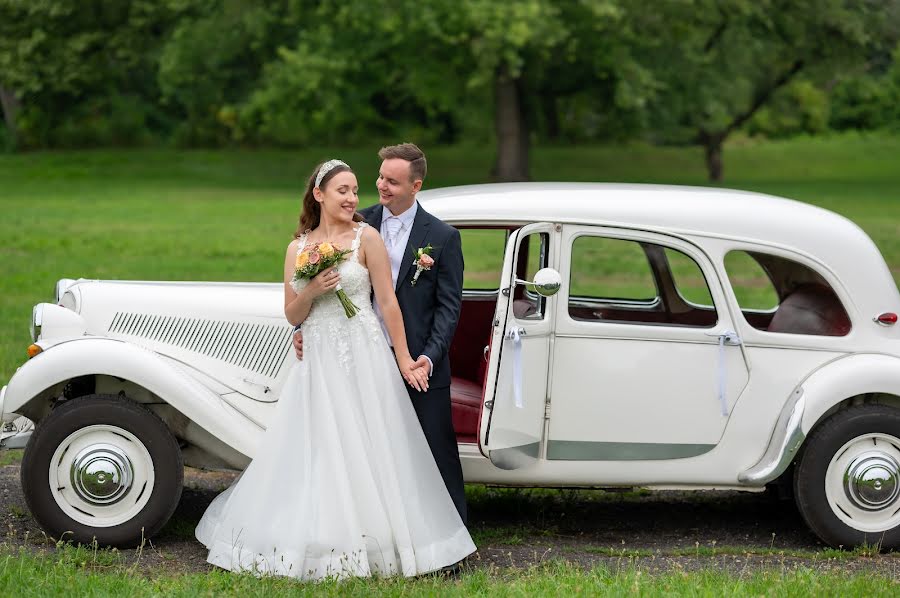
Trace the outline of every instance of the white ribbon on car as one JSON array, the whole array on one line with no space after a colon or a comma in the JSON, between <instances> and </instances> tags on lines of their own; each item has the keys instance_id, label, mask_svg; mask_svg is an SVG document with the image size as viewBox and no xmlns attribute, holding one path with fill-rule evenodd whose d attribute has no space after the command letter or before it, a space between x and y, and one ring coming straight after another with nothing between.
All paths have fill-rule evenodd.
<instances>
[{"instance_id":1,"label":"white ribbon on car","mask_svg":"<svg viewBox=\"0 0 900 598\"><path fill-rule=\"evenodd\" d=\"M718 335L718 354L717 377L717 391L722 417L728 417L727 390L727 379L726 374L727 370L725 345L741 345L741 338L734 331L727 330ZM710 333L711 336L716 333Z\"/></svg>"},{"instance_id":2,"label":"white ribbon on car","mask_svg":"<svg viewBox=\"0 0 900 598\"><path fill-rule=\"evenodd\" d=\"M721 409L722 416L728 416L728 409L726 392L727 388L726 371L727 369L725 361L726 357L725 352L725 343L727 335L723 334L719 336L718 351L718 371L717 375L718 381L718 397Z\"/></svg>"},{"instance_id":3,"label":"white ribbon on car","mask_svg":"<svg viewBox=\"0 0 900 598\"><path fill-rule=\"evenodd\" d=\"M517 408L524 408L523 383L522 345L521 333L525 332L517 327L513 327L507 334L507 338L511 340L513 345L513 393L514 403Z\"/></svg>"}]
</instances>

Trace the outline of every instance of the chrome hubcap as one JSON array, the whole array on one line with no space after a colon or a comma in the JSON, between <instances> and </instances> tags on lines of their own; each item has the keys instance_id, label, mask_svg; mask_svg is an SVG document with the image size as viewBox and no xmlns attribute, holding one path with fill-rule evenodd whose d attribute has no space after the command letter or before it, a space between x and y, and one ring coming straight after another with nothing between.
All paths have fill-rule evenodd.
<instances>
[{"instance_id":1,"label":"chrome hubcap","mask_svg":"<svg viewBox=\"0 0 900 598\"><path fill-rule=\"evenodd\" d=\"M75 457L70 468L70 478L74 491L87 503L99 506L111 505L125 497L131 489L134 477L132 464L126 453L115 446L108 444L95 444L82 449Z\"/></svg>"},{"instance_id":2,"label":"chrome hubcap","mask_svg":"<svg viewBox=\"0 0 900 598\"><path fill-rule=\"evenodd\" d=\"M118 426L99 424L84 427L72 433L59 444L51 460L48 478L51 492L58 506L71 519L87 526L100 528L116 526L131 520L148 504L155 485L155 473L152 459L146 446L132 433Z\"/></svg>"},{"instance_id":3,"label":"chrome hubcap","mask_svg":"<svg viewBox=\"0 0 900 598\"><path fill-rule=\"evenodd\" d=\"M836 517L852 528L865 532L880 533L900 525L900 438L878 432L857 437L848 442L836 452L826 471L825 488L827 499Z\"/></svg>"},{"instance_id":4,"label":"chrome hubcap","mask_svg":"<svg viewBox=\"0 0 900 598\"><path fill-rule=\"evenodd\" d=\"M845 473L845 490L849 499L858 507L867 510L876 510L888 507L894 503L900 493L900 487L897 482L900 465L891 455L877 451L871 451L855 457L848 466Z\"/></svg>"}]
</instances>

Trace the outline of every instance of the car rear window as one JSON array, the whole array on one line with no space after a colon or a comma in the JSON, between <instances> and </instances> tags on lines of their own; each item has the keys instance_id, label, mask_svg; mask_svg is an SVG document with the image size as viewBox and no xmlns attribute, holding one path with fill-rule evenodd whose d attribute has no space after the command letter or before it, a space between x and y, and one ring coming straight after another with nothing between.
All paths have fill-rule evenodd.
<instances>
[{"instance_id":1,"label":"car rear window","mask_svg":"<svg viewBox=\"0 0 900 598\"><path fill-rule=\"evenodd\" d=\"M844 336L851 331L851 323L848 313L832 287L824 277L813 269L799 262L782 256L756 251L734 250L726 254L724 262L726 272L744 318L752 327L766 332L790 334L825 336Z\"/></svg>"}]
</instances>

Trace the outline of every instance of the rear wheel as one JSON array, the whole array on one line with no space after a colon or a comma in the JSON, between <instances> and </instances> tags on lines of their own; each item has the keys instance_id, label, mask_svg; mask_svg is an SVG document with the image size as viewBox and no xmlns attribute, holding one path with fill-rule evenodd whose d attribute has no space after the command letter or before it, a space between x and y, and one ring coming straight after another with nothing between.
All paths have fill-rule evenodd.
<instances>
[{"instance_id":1,"label":"rear wheel","mask_svg":"<svg viewBox=\"0 0 900 598\"><path fill-rule=\"evenodd\" d=\"M886 405L860 405L838 412L813 431L795 473L795 496L799 510L810 527L819 537L832 546L851 547L864 544L892 548L900 546L900 410Z\"/></svg>"},{"instance_id":2,"label":"rear wheel","mask_svg":"<svg viewBox=\"0 0 900 598\"><path fill-rule=\"evenodd\" d=\"M21 468L22 486L29 509L42 527L55 537L88 543L95 539L102 545L132 545L155 534L169 519L180 499L183 477L182 455L176 441L160 418L141 405L119 396L92 395L64 402L39 424L26 447Z\"/></svg>"}]
</instances>

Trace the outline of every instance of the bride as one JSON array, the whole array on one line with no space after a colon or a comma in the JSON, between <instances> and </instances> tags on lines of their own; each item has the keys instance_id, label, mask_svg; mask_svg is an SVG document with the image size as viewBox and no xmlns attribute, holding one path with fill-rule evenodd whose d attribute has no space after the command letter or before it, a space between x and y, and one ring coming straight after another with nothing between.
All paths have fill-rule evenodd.
<instances>
[{"instance_id":1,"label":"bride","mask_svg":"<svg viewBox=\"0 0 900 598\"><path fill-rule=\"evenodd\" d=\"M238 481L213 501L197 527L196 536L209 550L208 562L227 569L308 579L378 575L419 575L457 563L476 549L446 489L411 404L403 379L420 391L428 386L425 368L415 368L407 347L402 317L392 286L389 257L380 235L357 215L358 187L354 172L344 163L333 159L317 168L307 184L297 237L288 247L285 262L285 315L291 324L303 323L305 359L294 364L258 453ZM352 251L343 262L309 280L292 281L297 252L308 244L327 241ZM396 354L396 363L372 307L370 295L373 288ZM334 291L339 283L360 312L349 319Z\"/></svg>"}]
</instances>

